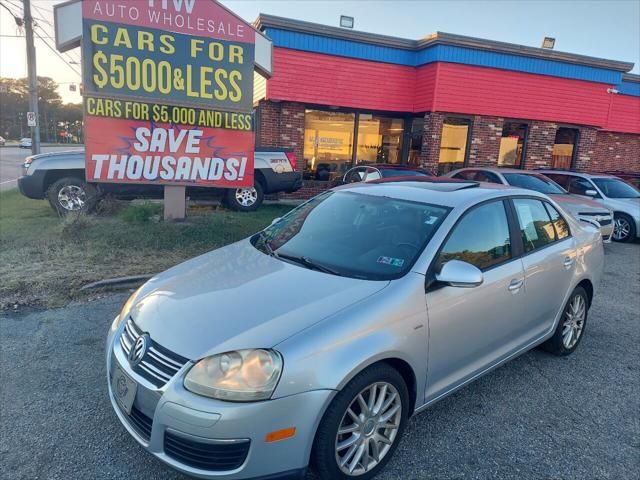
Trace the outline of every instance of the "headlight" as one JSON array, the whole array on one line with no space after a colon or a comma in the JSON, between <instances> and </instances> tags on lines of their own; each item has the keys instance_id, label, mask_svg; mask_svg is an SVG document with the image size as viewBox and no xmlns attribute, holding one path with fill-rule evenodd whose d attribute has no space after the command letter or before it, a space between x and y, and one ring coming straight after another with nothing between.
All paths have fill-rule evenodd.
<instances>
[{"instance_id":1,"label":"headlight","mask_svg":"<svg viewBox=\"0 0 640 480\"><path fill-rule=\"evenodd\" d=\"M244 402L268 399L272 394L279 380L282 370L282 360L279 354L275 351L263 349L251 349L227 352L202 359L192 367L186 376L184 382L184 387L194 393L222 400Z\"/></svg>"},{"instance_id":2,"label":"headlight","mask_svg":"<svg viewBox=\"0 0 640 480\"><path fill-rule=\"evenodd\" d=\"M133 292L124 304L120 311L119 315L115 318L113 322L111 327L112 331L115 331L126 317L127 317L137 295L141 287L134 292Z\"/></svg>"}]
</instances>

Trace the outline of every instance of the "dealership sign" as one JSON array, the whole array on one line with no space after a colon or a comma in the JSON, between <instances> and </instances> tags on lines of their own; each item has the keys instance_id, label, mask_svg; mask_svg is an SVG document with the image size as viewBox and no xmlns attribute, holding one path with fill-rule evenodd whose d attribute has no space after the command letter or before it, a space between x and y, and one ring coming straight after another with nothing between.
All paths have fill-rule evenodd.
<instances>
[{"instance_id":1,"label":"dealership sign","mask_svg":"<svg viewBox=\"0 0 640 480\"><path fill-rule=\"evenodd\" d=\"M82 32L86 165L87 180L93 182L139 183L231 187L253 185L253 161L254 139L252 115L254 55L257 32L248 24L213 0L83 0L82 5Z\"/></svg>"}]
</instances>

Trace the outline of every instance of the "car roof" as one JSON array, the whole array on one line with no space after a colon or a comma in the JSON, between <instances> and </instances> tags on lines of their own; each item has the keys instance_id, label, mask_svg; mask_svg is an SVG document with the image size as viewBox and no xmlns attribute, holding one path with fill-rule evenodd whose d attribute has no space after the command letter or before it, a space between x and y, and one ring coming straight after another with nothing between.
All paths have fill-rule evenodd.
<instances>
[{"instance_id":1,"label":"car roof","mask_svg":"<svg viewBox=\"0 0 640 480\"><path fill-rule=\"evenodd\" d=\"M605 173L597 173L579 172L568 170L559 170L545 169L537 171L546 175L547 173L552 174L562 174L567 175L578 176L586 178L620 178L614 175Z\"/></svg>"},{"instance_id":2,"label":"car roof","mask_svg":"<svg viewBox=\"0 0 640 480\"><path fill-rule=\"evenodd\" d=\"M333 188L337 191L348 191L356 193L406 200L455 208L459 207L463 208L495 198L500 198L512 195L519 195L534 196L546 199L547 197L534 191L498 184L457 180L440 177L425 177L417 178L398 177L372 182L360 182Z\"/></svg>"}]
</instances>

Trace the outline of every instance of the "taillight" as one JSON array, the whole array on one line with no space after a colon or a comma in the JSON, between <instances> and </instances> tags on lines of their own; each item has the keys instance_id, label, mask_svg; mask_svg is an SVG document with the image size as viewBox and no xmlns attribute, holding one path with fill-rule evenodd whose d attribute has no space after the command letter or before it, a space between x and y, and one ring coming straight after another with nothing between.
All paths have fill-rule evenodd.
<instances>
[{"instance_id":1,"label":"taillight","mask_svg":"<svg viewBox=\"0 0 640 480\"><path fill-rule=\"evenodd\" d=\"M297 169L297 159L294 153L292 152L285 152L287 159L288 159L293 171L296 171Z\"/></svg>"},{"instance_id":2,"label":"taillight","mask_svg":"<svg viewBox=\"0 0 640 480\"><path fill-rule=\"evenodd\" d=\"M27 168L32 164L33 158L34 157L30 156L25 158L23 165L24 168Z\"/></svg>"}]
</instances>

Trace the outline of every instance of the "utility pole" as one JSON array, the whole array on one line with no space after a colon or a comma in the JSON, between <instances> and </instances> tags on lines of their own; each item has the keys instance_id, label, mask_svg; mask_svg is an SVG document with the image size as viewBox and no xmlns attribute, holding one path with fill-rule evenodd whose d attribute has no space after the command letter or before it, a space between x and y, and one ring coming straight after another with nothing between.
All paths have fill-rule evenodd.
<instances>
[{"instance_id":1,"label":"utility pole","mask_svg":"<svg viewBox=\"0 0 640 480\"><path fill-rule=\"evenodd\" d=\"M40 154L40 121L38 111L38 83L36 71L36 58L34 41L33 22L33 18L31 14L31 0L23 0L24 19L26 38L27 54L29 85L29 110L35 113L36 123L36 127L31 127L32 149L32 154Z\"/></svg>"}]
</instances>

